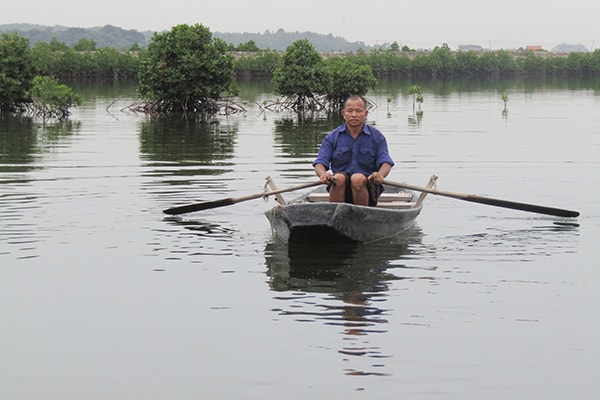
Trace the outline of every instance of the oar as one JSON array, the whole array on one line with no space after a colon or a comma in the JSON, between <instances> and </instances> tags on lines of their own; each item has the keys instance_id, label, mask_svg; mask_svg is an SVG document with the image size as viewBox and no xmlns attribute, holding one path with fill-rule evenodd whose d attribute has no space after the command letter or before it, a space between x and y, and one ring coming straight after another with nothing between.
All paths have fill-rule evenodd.
<instances>
[{"instance_id":1,"label":"oar","mask_svg":"<svg viewBox=\"0 0 600 400\"><path fill-rule=\"evenodd\" d=\"M301 185L280 189L267 192L263 192L251 195L235 198L226 198L217 200L200 202L186 205L178 206L164 210L163 212L170 215L176 215L198 211L222 207L231 205L245 201L292 191L319 185L322 183L318 181L303 184Z\"/></svg>"},{"instance_id":2,"label":"oar","mask_svg":"<svg viewBox=\"0 0 600 400\"><path fill-rule=\"evenodd\" d=\"M489 205L543 214L564 217L576 217L581 214L577 211L569 210L550 207L492 198L469 194L464 194L439 190L430 188L421 187L409 184L384 180L383 183L388 185L437 195L444 196L467 201Z\"/></svg>"}]
</instances>

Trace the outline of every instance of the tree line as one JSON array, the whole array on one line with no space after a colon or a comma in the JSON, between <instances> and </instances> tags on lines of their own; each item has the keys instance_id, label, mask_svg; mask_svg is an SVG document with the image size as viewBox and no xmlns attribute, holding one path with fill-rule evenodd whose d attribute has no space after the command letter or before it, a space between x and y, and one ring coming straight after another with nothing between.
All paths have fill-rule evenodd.
<instances>
[{"instance_id":1,"label":"tree line","mask_svg":"<svg viewBox=\"0 0 600 400\"><path fill-rule=\"evenodd\" d=\"M549 75L554 76L600 76L600 49L588 53L574 52L566 54L551 54L543 52L498 50L492 51L453 51L446 45L439 46L428 52L418 52L407 49L399 50L393 45L388 49L377 49L369 51L360 50L353 52L319 52L323 58L342 58L354 64L369 66L376 77L483 77L494 76L498 77L535 76ZM109 47L98 48L93 40L83 38L71 47L53 38L50 42L38 41L32 48L32 54L35 64L42 74L54 76L60 79L137 79L140 62L139 54L147 49L133 45L129 50L119 50ZM237 78L271 78L276 68L281 65L285 52L260 49L253 40L235 46L226 42L226 48L234 57L234 71Z\"/></svg>"},{"instance_id":2,"label":"tree line","mask_svg":"<svg viewBox=\"0 0 600 400\"><path fill-rule=\"evenodd\" d=\"M100 79L107 80L134 79L139 82L139 93L151 106L148 110L194 112L198 110L213 112L219 108L217 102L223 95L236 93L235 78L272 78L278 93L289 98L287 105L295 109L327 109L338 105L345 95L353 93L362 94L375 85L377 78L385 77L414 78L472 77L559 76L600 76L600 49L590 53L571 53L563 55L525 51L453 51L445 44L427 52L415 52L394 42L389 48L366 51L326 53L318 52L309 39L300 39L291 44L285 51L263 50L252 40L234 45L212 35L207 27L196 25L179 25L164 33L155 33L147 47L134 46L126 51L108 47L98 48L95 40L82 38L71 47L55 38L48 42L38 41L31 47L29 41L18 34L3 34L0 40L0 111L17 110L31 104L32 92L42 96L39 85L43 84L46 91L60 89L63 94L62 100L71 105L76 103L77 98L55 82L51 85L49 80L86 79ZM41 99L54 98L47 93ZM38 90L32 90L35 82ZM34 77L49 77L35 80Z\"/></svg>"},{"instance_id":3,"label":"tree line","mask_svg":"<svg viewBox=\"0 0 600 400\"><path fill-rule=\"evenodd\" d=\"M348 53L321 53L324 58L342 58L354 64L369 66L377 78L388 77L508 77L529 76L600 76L600 49L587 53L552 54L521 50L517 51L500 50L492 51L453 51L444 43L429 52L418 52L410 50L397 50L394 45L389 49L377 49L370 51L359 51ZM271 76L278 64L278 54L270 51L258 51L253 53L240 53L236 62L236 75L241 76Z\"/></svg>"},{"instance_id":4,"label":"tree line","mask_svg":"<svg viewBox=\"0 0 600 400\"><path fill-rule=\"evenodd\" d=\"M600 49L588 53L574 52L566 54L556 54L519 50L452 51L445 43L427 52L417 52L407 48L399 49L395 41L388 49L360 50L352 52L320 52L323 58L342 58L359 65L368 65L376 77L451 77L488 76L511 77L523 75L582 76L600 76ZM62 79L137 79L140 62L139 54L147 49L133 44L128 50L120 50L110 47L98 47L93 39L80 38L72 47L53 38L49 42L37 41L32 47L32 55L36 68L40 74L52 76ZM236 76L242 78L271 78L276 68L282 63L284 51L266 50L260 48L253 40L235 45L226 42L226 49L234 55L234 71ZM2 34L3 38L22 37L18 34Z\"/></svg>"}]
</instances>

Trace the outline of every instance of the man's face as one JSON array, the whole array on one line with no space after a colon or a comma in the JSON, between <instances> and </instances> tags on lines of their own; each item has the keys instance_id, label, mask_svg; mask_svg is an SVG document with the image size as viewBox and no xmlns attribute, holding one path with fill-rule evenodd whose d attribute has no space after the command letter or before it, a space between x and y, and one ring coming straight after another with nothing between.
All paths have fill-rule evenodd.
<instances>
[{"instance_id":1,"label":"man's face","mask_svg":"<svg viewBox=\"0 0 600 400\"><path fill-rule=\"evenodd\" d=\"M342 115L346 123L350 127L357 128L362 126L367 118L368 112L365 107L364 103L359 99L352 99L347 102L345 107L342 111Z\"/></svg>"}]
</instances>

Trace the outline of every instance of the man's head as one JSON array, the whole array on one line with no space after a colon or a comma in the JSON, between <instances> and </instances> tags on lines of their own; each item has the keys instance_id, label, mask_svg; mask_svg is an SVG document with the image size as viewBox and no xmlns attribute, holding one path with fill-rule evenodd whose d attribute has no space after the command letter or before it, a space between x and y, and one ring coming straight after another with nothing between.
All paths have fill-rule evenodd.
<instances>
[{"instance_id":1,"label":"man's head","mask_svg":"<svg viewBox=\"0 0 600 400\"><path fill-rule=\"evenodd\" d=\"M367 103L364 97L359 95L352 95L347 98L344 104L344 108L342 110L342 115L345 121L347 126L351 128L361 128L365 122L368 114Z\"/></svg>"}]
</instances>

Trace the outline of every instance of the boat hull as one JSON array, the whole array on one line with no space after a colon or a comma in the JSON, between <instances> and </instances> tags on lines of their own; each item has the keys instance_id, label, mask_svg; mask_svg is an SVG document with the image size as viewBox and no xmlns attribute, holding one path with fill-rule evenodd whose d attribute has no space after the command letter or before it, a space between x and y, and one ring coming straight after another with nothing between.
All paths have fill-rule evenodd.
<instances>
[{"instance_id":1,"label":"boat hull","mask_svg":"<svg viewBox=\"0 0 600 400\"><path fill-rule=\"evenodd\" d=\"M320 203L302 202L296 204L278 205L267 211L266 215L270 222L273 234L284 242L302 242L326 240L333 241L369 242L391 237L411 227L422 209L421 205L404 209L390 209L375 207L360 206L346 203L332 203L326 202Z\"/></svg>"}]
</instances>

